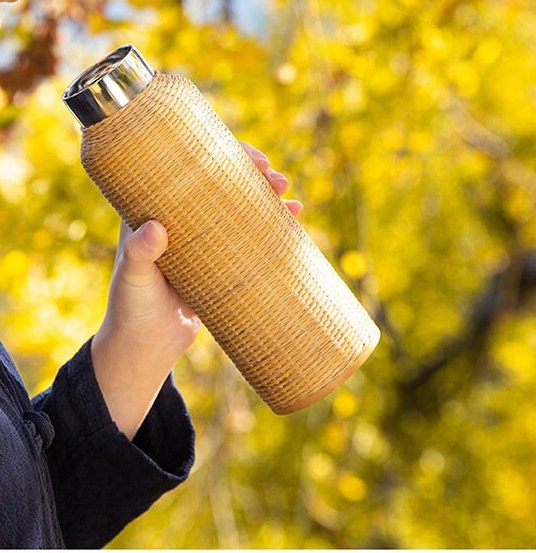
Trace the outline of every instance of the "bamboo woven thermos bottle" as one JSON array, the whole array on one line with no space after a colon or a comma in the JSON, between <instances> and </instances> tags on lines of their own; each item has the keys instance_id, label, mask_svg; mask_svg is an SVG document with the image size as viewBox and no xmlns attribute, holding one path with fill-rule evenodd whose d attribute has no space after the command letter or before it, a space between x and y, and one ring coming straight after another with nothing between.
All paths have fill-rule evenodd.
<instances>
[{"instance_id":1,"label":"bamboo woven thermos bottle","mask_svg":"<svg viewBox=\"0 0 536 553\"><path fill-rule=\"evenodd\" d=\"M134 47L129 45L119 48L81 74L61 96L82 126L81 158L84 169L129 226L135 229L151 218L162 222L169 234L169 248L157 263L172 286L184 297L243 376L276 414L298 411L325 396L361 366L379 341L379 331L371 318L295 218L288 211L258 169L194 84L184 77L154 72Z\"/></svg>"}]
</instances>

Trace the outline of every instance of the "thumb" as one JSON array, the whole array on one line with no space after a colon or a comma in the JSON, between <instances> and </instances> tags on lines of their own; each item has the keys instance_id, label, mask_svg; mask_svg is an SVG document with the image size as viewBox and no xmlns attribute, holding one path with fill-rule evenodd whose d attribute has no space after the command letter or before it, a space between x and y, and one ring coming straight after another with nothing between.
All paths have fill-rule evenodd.
<instances>
[{"instance_id":1,"label":"thumb","mask_svg":"<svg viewBox=\"0 0 536 553\"><path fill-rule=\"evenodd\" d=\"M157 260L163 254L167 247L168 243L167 231L158 221L150 220L142 225L134 232L126 238L123 247L125 257L131 262L151 263Z\"/></svg>"},{"instance_id":2,"label":"thumb","mask_svg":"<svg viewBox=\"0 0 536 553\"><path fill-rule=\"evenodd\" d=\"M168 243L168 238L166 230L161 224L152 220L145 223L134 232L123 238L121 246L121 254L119 257L119 267L125 271L127 280L138 281L131 283L141 285L145 284L146 280L154 275L156 267L154 263L166 250Z\"/></svg>"}]
</instances>

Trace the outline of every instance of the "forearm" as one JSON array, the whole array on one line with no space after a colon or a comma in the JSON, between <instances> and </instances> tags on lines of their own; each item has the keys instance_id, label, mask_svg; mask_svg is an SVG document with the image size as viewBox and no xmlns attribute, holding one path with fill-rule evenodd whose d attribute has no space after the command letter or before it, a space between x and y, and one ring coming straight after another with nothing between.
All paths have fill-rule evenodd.
<instances>
[{"instance_id":1,"label":"forearm","mask_svg":"<svg viewBox=\"0 0 536 553\"><path fill-rule=\"evenodd\" d=\"M122 336L120 332L108 332L101 328L91 342L91 353L96 379L111 417L118 427L131 441L134 437L152 406L164 382L171 370L172 364L160 350L155 351L142 345L143 340Z\"/></svg>"}]
</instances>

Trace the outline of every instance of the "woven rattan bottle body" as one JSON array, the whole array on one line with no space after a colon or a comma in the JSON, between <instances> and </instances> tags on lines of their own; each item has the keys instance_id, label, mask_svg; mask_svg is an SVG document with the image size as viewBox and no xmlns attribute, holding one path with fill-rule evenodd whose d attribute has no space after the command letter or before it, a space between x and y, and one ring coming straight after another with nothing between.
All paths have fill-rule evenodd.
<instances>
[{"instance_id":1,"label":"woven rattan bottle body","mask_svg":"<svg viewBox=\"0 0 536 553\"><path fill-rule=\"evenodd\" d=\"M259 395L277 413L288 413L304 407L325 395L357 369L369 355L380 337L377 327L296 220L290 214L240 145L193 84L183 77L157 74L144 92L112 116L84 130L82 148L82 159L85 169L111 203L133 229L149 219L158 219L168 229L170 246L159 262L160 268L177 291L188 301L216 340Z\"/></svg>"}]
</instances>

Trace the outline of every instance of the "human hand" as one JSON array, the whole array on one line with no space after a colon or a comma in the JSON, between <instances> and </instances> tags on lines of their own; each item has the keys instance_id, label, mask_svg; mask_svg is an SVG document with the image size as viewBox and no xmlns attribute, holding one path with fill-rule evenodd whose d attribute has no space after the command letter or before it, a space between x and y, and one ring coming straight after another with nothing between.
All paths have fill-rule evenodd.
<instances>
[{"instance_id":1,"label":"human hand","mask_svg":"<svg viewBox=\"0 0 536 553\"><path fill-rule=\"evenodd\" d=\"M158 221L149 221L133 232L124 223L122 226L106 314L102 325L92 340L91 351L96 377L111 415L118 426L129 438L133 438L151 406L163 382L177 361L194 341L200 326L200 321L184 299L174 291L155 263L168 247L168 237L165 229ZM249 144L242 142L242 146L265 176L278 196L284 194L289 186L285 176L271 168L268 158L261 152ZM303 205L297 200L282 200L293 215L298 215Z\"/></svg>"},{"instance_id":2,"label":"human hand","mask_svg":"<svg viewBox=\"0 0 536 553\"><path fill-rule=\"evenodd\" d=\"M266 155L247 142L241 141L241 144L245 150L265 176L276 193L280 196L284 194L287 190L289 185L288 180L285 175L274 170L270 166L270 162ZM298 216L303 207L300 201L294 199L290 200L282 199L283 202L294 216Z\"/></svg>"}]
</instances>

